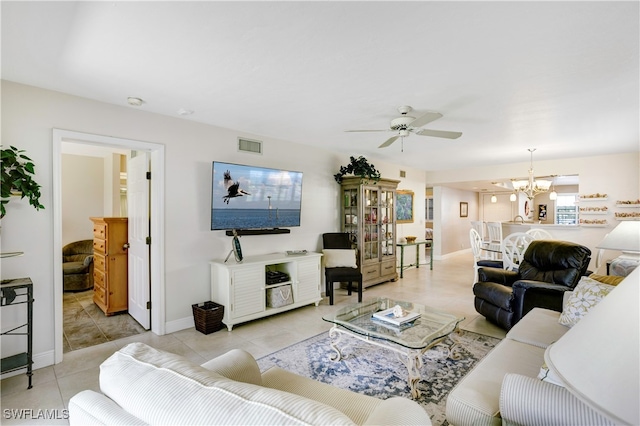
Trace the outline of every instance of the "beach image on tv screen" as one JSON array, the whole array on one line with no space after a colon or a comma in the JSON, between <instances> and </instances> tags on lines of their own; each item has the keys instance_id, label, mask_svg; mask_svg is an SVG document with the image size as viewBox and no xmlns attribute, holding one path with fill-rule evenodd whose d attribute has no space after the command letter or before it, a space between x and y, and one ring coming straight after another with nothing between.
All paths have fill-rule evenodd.
<instances>
[{"instance_id":1,"label":"beach image on tv screen","mask_svg":"<svg viewBox=\"0 0 640 426\"><path fill-rule=\"evenodd\" d=\"M219 162L213 162L212 185L212 201L211 230L241 229L259 229L300 226L301 201L302 189L302 172L289 171Z\"/></svg>"}]
</instances>

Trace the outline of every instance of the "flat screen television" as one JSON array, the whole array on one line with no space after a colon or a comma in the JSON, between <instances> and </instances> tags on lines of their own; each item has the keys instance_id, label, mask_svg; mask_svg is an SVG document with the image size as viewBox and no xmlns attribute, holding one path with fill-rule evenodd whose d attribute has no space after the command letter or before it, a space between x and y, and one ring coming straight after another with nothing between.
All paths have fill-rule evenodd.
<instances>
[{"instance_id":1,"label":"flat screen television","mask_svg":"<svg viewBox=\"0 0 640 426\"><path fill-rule=\"evenodd\" d=\"M301 214L302 172L283 170L213 161L212 168L211 230L271 229L300 226Z\"/></svg>"}]
</instances>

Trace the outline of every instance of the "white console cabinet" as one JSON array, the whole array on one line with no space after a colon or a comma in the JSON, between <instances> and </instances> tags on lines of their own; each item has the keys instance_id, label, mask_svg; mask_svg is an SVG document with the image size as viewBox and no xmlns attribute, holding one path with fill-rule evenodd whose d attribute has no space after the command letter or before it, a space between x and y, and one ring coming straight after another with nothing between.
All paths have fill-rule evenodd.
<instances>
[{"instance_id":1,"label":"white console cabinet","mask_svg":"<svg viewBox=\"0 0 640 426\"><path fill-rule=\"evenodd\" d=\"M230 259L227 263L223 261L211 261L211 300L224 306L224 314L222 322L227 326L228 330L232 330L233 325L293 309L314 303L317 307L321 299L321 268L320 263L322 255L318 253L309 253L299 256L290 256L278 253L259 256L247 257L240 263ZM290 283L292 290L294 303L276 308L268 307L266 301L267 288L282 286ZM279 271L287 274L291 280L271 285L266 284L266 271Z\"/></svg>"}]
</instances>

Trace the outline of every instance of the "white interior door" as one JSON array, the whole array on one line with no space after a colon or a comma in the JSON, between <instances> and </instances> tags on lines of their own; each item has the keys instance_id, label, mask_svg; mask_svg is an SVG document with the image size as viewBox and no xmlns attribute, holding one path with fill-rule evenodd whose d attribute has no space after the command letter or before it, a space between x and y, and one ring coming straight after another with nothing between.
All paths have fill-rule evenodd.
<instances>
[{"instance_id":1,"label":"white interior door","mask_svg":"<svg viewBox=\"0 0 640 426\"><path fill-rule=\"evenodd\" d=\"M149 156L147 152L136 151L136 156L128 159L127 166L127 195L129 247L128 256L128 313L146 329L150 329L150 316L151 312L149 307L150 297L150 279L149 248L148 239L150 234L149 195L150 182L147 178L147 173L149 169Z\"/></svg>"}]
</instances>

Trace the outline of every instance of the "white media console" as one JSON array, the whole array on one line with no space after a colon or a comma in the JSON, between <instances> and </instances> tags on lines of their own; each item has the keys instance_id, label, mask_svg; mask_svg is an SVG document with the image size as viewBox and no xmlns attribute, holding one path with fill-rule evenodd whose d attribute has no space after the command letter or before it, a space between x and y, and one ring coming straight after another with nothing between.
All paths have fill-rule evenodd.
<instances>
[{"instance_id":1,"label":"white media console","mask_svg":"<svg viewBox=\"0 0 640 426\"><path fill-rule=\"evenodd\" d=\"M211 261L211 300L224 306L224 314L222 322L227 326L228 330L232 330L233 325L264 317L311 304L318 305L321 300L321 253L308 253L304 255L292 256L280 253L247 257L240 263L230 258L228 262L220 261ZM281 286L291 284L293 296L293 303L276 308L268 307L266 300L267 289ZM277 271L285 273L291 278L287 281L267 286L266 271Z\"/></svg>"}]
</instances>

